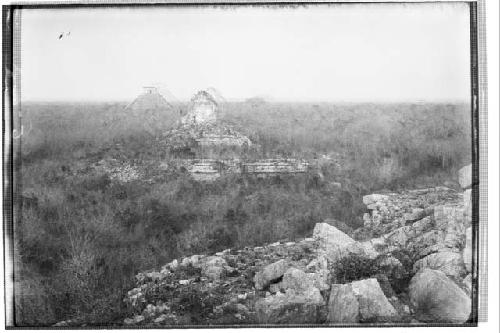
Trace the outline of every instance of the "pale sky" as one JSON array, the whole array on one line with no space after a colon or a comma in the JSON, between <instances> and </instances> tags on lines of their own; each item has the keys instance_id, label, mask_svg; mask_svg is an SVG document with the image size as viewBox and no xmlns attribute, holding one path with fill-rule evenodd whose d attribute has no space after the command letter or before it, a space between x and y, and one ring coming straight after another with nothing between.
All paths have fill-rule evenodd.
<instances>
[{"instance_id":1,"label":"pale sky","mask_svg":"<svg viewBox=\"0 0 500 333\"><path fill-rule=\"evenodd\" d=\"M469 10L467 5L455 3L441 4L424 4L311 5L295 8L232 6L229 10L218 7L186 7L55 9L27 9L22 11L21 52L21 101L129 101L135 98L144 84L160 83L179 99L187 99L200 89L216 87L228 101L261 95L284 101L374 101L469 101L470 94L469 35ZM58 39L60 33L69 31L71 35Z\"/></svg>"}]
</instances>

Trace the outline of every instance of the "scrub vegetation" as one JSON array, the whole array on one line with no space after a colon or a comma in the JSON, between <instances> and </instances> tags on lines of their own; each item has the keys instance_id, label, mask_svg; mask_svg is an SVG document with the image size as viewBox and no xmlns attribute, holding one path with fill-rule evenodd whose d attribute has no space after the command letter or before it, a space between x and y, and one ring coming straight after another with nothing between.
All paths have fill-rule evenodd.
<instances>
[{"instance_id":1,"label":"scrub vegetation","mask_svg":"<svg viewBox=\"0 0 500 333\"><path fill-rule=\"evenodd\" d=\"M162 140L162 134L174 125L185 105L180 104L153 119L124 115L124 103L85 104L37 103L23 104L23 120L26 129L20 155L22 190L22 215L15 225L14 241L15 247L16 325L50 325L62 320L75 319L88 324L120 325L128 310L123 301L126 292L134 287L134 277L137 272L162 265L176 257L258 245L285 239L292 240L309 236L315 224L333 218L343 231L352 231L361 226L365 207L361 201L363 195L377 191L434 186L459 187L454 180L457 170L470 162L470 110L466 104L396 104L250 103L226 103L221 118L259 145L260 158L285 157L307 159L314 168L304 174L261 178L240 174L226 175L212 182L197 182L184 172L155 170L163 177L153 183L139 179L123 183L89 167L102 159L113 158L121 161L168 162L172 159ZM347 265L342 280L352 279Z\"/></svg>"}]
</instances>

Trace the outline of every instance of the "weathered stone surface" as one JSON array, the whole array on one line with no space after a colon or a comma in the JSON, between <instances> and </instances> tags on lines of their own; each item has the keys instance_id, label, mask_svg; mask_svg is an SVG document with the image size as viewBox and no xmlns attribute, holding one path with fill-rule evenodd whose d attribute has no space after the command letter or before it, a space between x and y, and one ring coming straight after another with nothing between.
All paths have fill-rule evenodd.
<instances>
[{"instance_id":1,"label":"weathered stone surface","mask_svg":"<svg viewBox=\"0 0 500 333\"><path fill-rule=\"evenodd\" d=\"M320 255L317 257L310 261L306 268L308 270L312 270L317 271L328 268L328 264L327 260L324 256Z\"/></svg>"},{"instance_id":2,"label":"weathered stone surface","mask_svg":"<svg viewBox=\"0 0 500 333\"><path fill-rule=\"evenodd\" d=\"M275 283L270 285L269 288L270 293L276 294L277 293L281 291L284 291L283 283L281 282L277 283Z\"/></svg>"},{"instance_id":3,"label":"weathered stone surface","mask_svg":"<svg viewBox=\"0 0 500 333\"><path fill-rule=\"evenodd\" d=\"M397 312L385 296L379 284L375 278L374 278L357 281L351 282L353 293L357 297L359 304L359 317L360 321L385 321L398 314Z\"/></svg>"},{"instance_id":4,"label":"weathered stone surface","mask_svg":"<svg viewBox=\"0 0 500 333\"><path fill-rule=\"evenodd\" d=\"M412 224L411 228L413 231L413 237L419 235L433 227L434 223L430 217L425 217L416 222ZM434 212L434 209L432 209L432 212Z\"/></svg>"},{"instance_id":5,"label":"weathered stone surface","mask_svg":"<svg viewBox=\"0 0 500 333\"><path fill-rule=\"evenodd\" d=\"M360 254L364 252L363 247L356 241L338 229L326 223L317 223L313 232L313 236L318 243L320 252L324 253L327 259L332 262L336 262L343 257L352 253L356 253Z\"/></svg>"},{"instance_id":6,"label":"weathered stone surface","mask_svg":"<svg viewBox=\"0 0 500 333\"><path fill-rule=\"evenodd\" d=\"M434 208L434 216L435 224L436 228L442 230L446 230L450 224L463 224L463 206L456 204L447 204L445 205L439 205Z\"/></svg>"},{"instance_id":7,"label":"weathered stone surface","mask_svg":"<svg viewBox=\"0 0 500 333\"><path fill-rule=\"evenodd\" d=\"M444 273L440 271L428 269L423 269L412 278L409 289L409 295L411 301L417 310L417 319L425 322L446 323L463 323L468 319L471 309L471 298L462 290L449 278Z\"/></svg>"},{"instance_id":8,"label":"weathered stone surface","mask_svg":"<svg viewBox=\"0 0 500 333\"><path fill-rule=\"evenodd\" d=\"M440 230L435 230L433 219L426 217L410 225L400 227L380 237L359 243L363 246L366 255L373 259L380 255L402 250L408 253L415 260L419 259L446 247L443 241L445 237L445 232Z\"/></svg>"},{"instance_id":9,"label":"weathered stone surface","mask_svg":"<svg viewBox=\"0 0 500 333\"><path fill-rule=\"evenodd\" d=\"M444 236L443 243L446 247L454 249L462 249L465 245L465 235L464 212L463 207L446 206L442 206L445 215L444 219L436 218L436 224L438 229L444 231ZM434 212L439 212L438 206Z\"/></svg>"},{"instance_id":10,"label":"weathered stone surface","mask_svg":"<svg viewBox=\"0 0 500 333\"><path fill-rule=\"evenodd\" d=\"M332 285L328 307L328 313L327 320L331 323L346 323L369 322L385 322L394 320L398 314L392 305L387 299L379 284L376 279L372 278L341 285L337 284Z\"/></svg>"},{"instance_id":11,"label":"weathered stone surface","mask_svg":"<svg viewBox=\"0 0 500 333\"><path fill-rule=\"evenodd\" d=\"M386 240L392 245L398 246L401 247L405 247L407 243L407 241L411 238L410 235L412 228L411 226L406 226L397 229L386 235Z\"/></svg>"},{"instance_id":12,"label":"weathered stone surface","mask_svg":"<svg viewBox=\"0 0 500 333\"><path fill-rule=\"evenodd\" d=\"M468 189L464 191L463 195L464 215L465 221L464 221L466 226L470 226L472 217L472 189Z\"/></svg>"},{"instance_id":13,"label":"weathered stone surface","mask_svg":"<svg viewBox=\"0 0 500 333\"><path fill-rule=\"evenodd\" d=\"M444 187L431 188L405 191L400 193L391 193L382 195L381 200L377 201L380 195L373 195L367 196L364 201L371 212L363 216L364 227L370 231L372 237L378 237L400 227L413 223L425 217L433 214L433 210L435 206L450 203L454 203L461 199L460 195L455 191Z\"/></svg>"},{"instance_id":14,"label":"weathered stone surface","mask_svg":"<svg viewBox=\"0 0 500 333\"><path fill-rule=\"evenodd\" d=\"M420 208L414 208L411 213L408 213L404 214L404 218L406 222L412 222L417 221L425 217L426 213L424 209Z\"/></svg>"},{"instance_id":15,"label":"weathered stone surface","mask_svg":"<svg viewBox=\"0 0 500 333\"><path fill-rule=\"evenodd\" d=\"M255 275L254 280L255 288L258 290L263 290L272 283L272 281L277 279L284 275L288 265L286 261L283 259L278 261L267 266L262 270Z\"/></svg>"},{"instance_id":16,"label":"weathered stone surface","mask_svg":"<svg viewBox=\"0 0 500 333\"><path fill-rule=\"evenodd\" d=\"M200 267L200 259L202 259L204 257L200 255L192 255L191 257L187 257L183 258L180 264L181 267L186 267L190 265L191 265L194 267Z\"/></svg>"},{"instance_id":17,"label":"weathered stone surface","mask_svg":"<svg viewBox=\"0 0 500 333\"><path fill-rule=\"evenodd\" d=\"M407 249L411 254L414 259L417 260L426 256L431 253L436 252L440 249L444 247L444 245L438 243L442 242L443 236L444 233L438 230L430 230L414 238L411 243L407 247Z\"/></svg>"},{"instance_id":18,"label":"weathered stone surface","mask_svg":"<svg viewBox=\"0 0 500 333\"><path fill-rule=\"evenodd\" d=\"M326 269L321 269L314 273L307 273L308 277L312 282L313 286L317 288L321 291L328 290L330 287L330 275L328 270Z\"/></svg>"},{"instance_id":19,"label":"weathered stone surface","mask_svg":"<svg viewBox=\"0 0 500 333\"><path fill-rule=\"evenodd\" d=\"M466 244L462 255L463 257L463 261L465 265L467 272L471 272L472 266L472 227L470 227L466 229Z\"/></svg>"},{"instance_id":20,"label":"weathered stone surface","mask_svg":"<svg viewBox=\"0 0 500 333\"><path fill-rule=\"evenodd\" d=\"M427 232L432 229L433 223L430 217L426 217L410 225L398 228L387 234L382 237L385 239L386 243L392 247L402 248L406 249L411 248L414 243L419 241L419 239L426 237L422 236ZM434 244L435 242L431 241L427 246ZM418 244L422 246L422 243Z\"/></svg>"},{"instance_id":21,"label":"weathered stone surface","mask_svg":"<svg viewBox=\"0 0 500 333\"><path fill-rule=\"evenodd\" d=\"M184 124L193 124L214 123L217 121L218 113L218 104L210 93L206 91L202 90L197 93L191 100L188 112L180 121Z\"/></svg>"},{"instance_id":22,"label":"weathered stone surface","mask_svg":"<svg viewBox=\"0 0 500 333\"><path fill-rule=\"evenodd\" d=\"M306 273L299 269L291 267L284 273L282 282L284 290L291 289L298 293L302 293L313 287L313 282L309 278L309 277Z\"/></svg>"},{"instance_id":23,"label":"weathered stone surface","mask_svg":"<svg viewBox=\"0 0 500 333\"><path fill-rule=\"evenodd\" d=\"M201 263L202 275L214 280L219 280L224 272L224 266L228 264L225 259L217 256L212 256L204 258Z\"/></svg>"},{"instance_id":24,"label":"weathered stone surface","mask_svg":"<svg viewBox=\"0 0 500 333\"><path fill-rule=\"evenodd\" d=\"M469 189L472 185L472 164L470 164L460 169L458 173L459 181L460 186L464 189Z\"/></svg>"},{"instance_id":25,"label":"weathered stone surface","mask_svg":"<svg viewBox=\"0 0 500 333\"><path fill-rule=\"evenodd\" d=\"M387 195L377 194L369 194L371 195L367 195L363 196L363 202L365 205L369 205L374 204L378 202L387 200L389 198Z\"/></svg>"},{"instance_id":26,"label":"weathered stone surface","mask_svg":"<svg viewBox=\"0 0 500 333\"><path fill-rule=\"evenodd\" d=\"M359 323L359 304L350 284L332 284L328 306L327 322L332 323Z\"/></svg>"},{"instance_id":27,"label":"weathered stone surface","mask_svg":"<svg viewBox=\"0 0 500 333\"><path fill-rule=\"evenodd\" d=\"M383 237L373 238L364 242L360 242L360 244L363 248L367 256L373 259L377 257L379 254L387 252L389 245L385 237L381 236Z\"/></svg>"},{"instance_id":28,"label":"weathered stone surface","mask_svg":"<svg viewBox=\"0 0 500 333\"><path fill-rule=\"evenodd\" d=\"M285 294L279 293L258 300L255 304L255 308L258 322L265 324L296 324L319 323L322 317L321 308L324 307L324 301L318 288L312 288L303 293L297 294L292 290L288 290Z\"/></svg>"},{"instance_id":29,"label":"weathered stone surface","mask_svg":"<svg viewBox=\"0 0 500 333\"><path fill-rule=\"evenodd\" d=\"M428 268L441 271L449 276L458 277L463 276L465 272L465 268L461 253L446 251L444 252L439 252L431 254L419 260L414 264L413 269L415 273L419 271L424 268Z\"/></svg>"}]
</instances>

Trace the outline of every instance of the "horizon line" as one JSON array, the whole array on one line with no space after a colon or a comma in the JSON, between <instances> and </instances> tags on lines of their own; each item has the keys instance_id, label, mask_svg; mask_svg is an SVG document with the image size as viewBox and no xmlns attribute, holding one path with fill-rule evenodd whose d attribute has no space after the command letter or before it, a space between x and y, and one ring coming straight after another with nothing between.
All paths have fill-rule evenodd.
<instances>
[{"instance_id":1,"label":"horizon line","mask_svg":"<svg viewBox=\"0 0 500 333\"><path fill-rule=\"evenodd\" d=\"M347 104L364 103L386 103L393 104L397 103L410 104L421 104L430 103L443 104L448 103L461 104L465 103L470 104L470 99L389 99L384 99L348 100L344 99L328 100L313 99L309 100L302 100L266 98L261 99L266 103L335 103ZM102 99L90 99L86 100L80 99L70 99L66 100L62 99L50 99L45 100L39 99L21 100L19 103L13 104L13 106L24 103L129 103L135 100L135 99L110 99L106 100ZM225 97L225 102L232 103L248 102L246 101L253 98L261 98L256 96L254 97L229 99ZM182 103L188 103L191 99L179 99L175 101L171 101L167 100L167 102L171 104Z\"/></svg>"}]
</instances>

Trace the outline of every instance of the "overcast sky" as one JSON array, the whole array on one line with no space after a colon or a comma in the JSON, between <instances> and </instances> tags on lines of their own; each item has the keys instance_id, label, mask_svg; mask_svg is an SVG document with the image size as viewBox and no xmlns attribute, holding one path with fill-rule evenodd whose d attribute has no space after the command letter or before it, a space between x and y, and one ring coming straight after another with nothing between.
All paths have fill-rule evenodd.
<instances>
[{"instance_id":1,"label":"overcast sky","mask_svg":"<svg viewBox=\"0 0 500 333\"><path fill-rule=\"evenodd\" d=\"M304 101L468 101L470 96L469 55L469 11L465 4L432 4L315 5L297 8L233 7L229 9L208 7L102 8L80 9L30 9L22 11L21 51L21 92L23 101L128 101L134 99L144 85L160 83L179 99L187 99L198 90L214 86L228 99L240 99L258 95L267 96L277 100ZM60 32L70 32L67 36L59 39Z\"/></svg>"}]
</instances>

